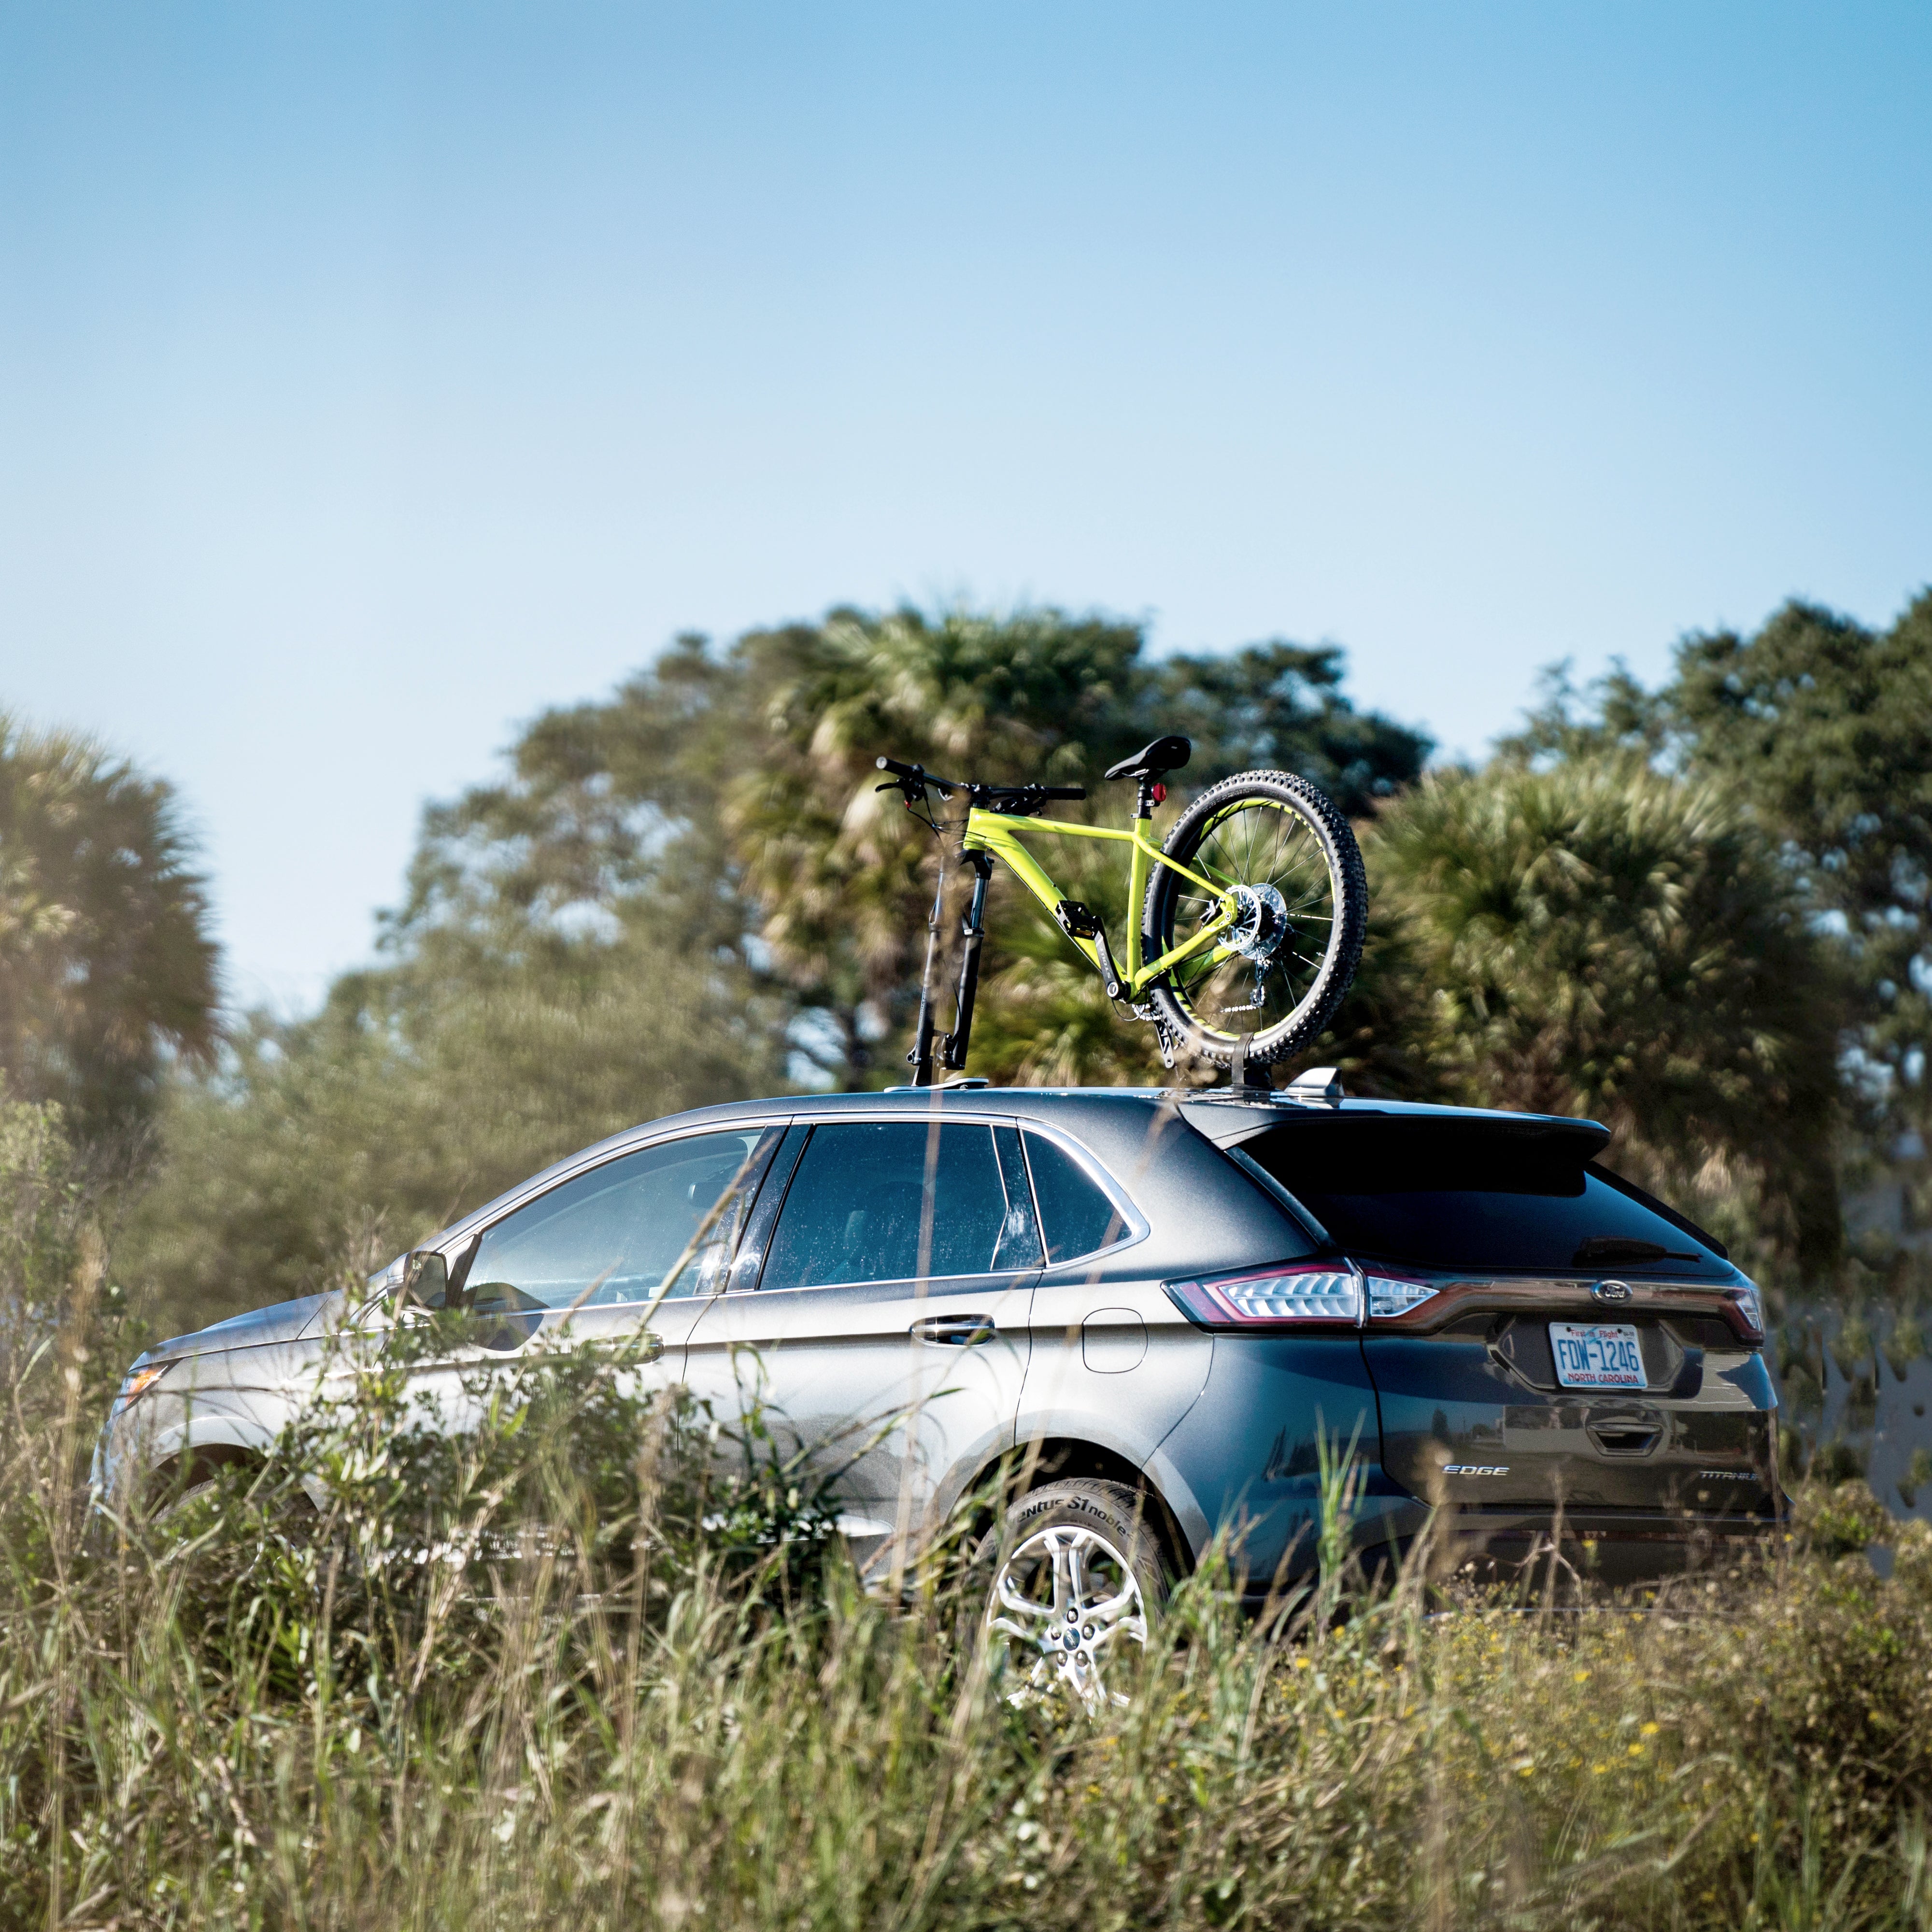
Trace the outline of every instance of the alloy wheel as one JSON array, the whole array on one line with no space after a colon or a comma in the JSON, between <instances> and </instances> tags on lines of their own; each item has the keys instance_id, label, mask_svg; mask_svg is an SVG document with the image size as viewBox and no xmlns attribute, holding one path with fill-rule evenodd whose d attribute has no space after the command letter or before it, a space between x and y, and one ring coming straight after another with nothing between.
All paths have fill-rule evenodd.
<instances>
[{"instance_id":1,"label":"alloy wheel","mask_svg":"<svg viewBox=\"0 0 1932 1932\"><path fill-rule=\"evenodd\" d=\"M1084 1526L1058 1524L1037 1531L1016 1545L1002 1564L994 1581L987 1616L988 1636L1004 1650L1007 1669L1021 1678L1007 1695L1016 1705L1065 1692L1092 1710L1124 1706L1129 1700L1106 1681L1110 1666L1117 1681L1121 1672L1122 1647L1128 1642L1144 1646L1148 1633L1146 1607L1139 1584L1124 1555L1106 1538Z\"/></svg>"}]
</instances>

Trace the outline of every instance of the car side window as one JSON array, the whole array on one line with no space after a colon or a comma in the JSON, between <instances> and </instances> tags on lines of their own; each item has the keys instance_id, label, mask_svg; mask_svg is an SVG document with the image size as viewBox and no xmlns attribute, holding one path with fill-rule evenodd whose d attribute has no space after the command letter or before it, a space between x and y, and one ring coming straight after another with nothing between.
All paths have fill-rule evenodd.
<instances>
[{"instance_id":1,"label":"car side window","mask_svg":"<svg viewBox=\"0 0 1932 1932\"><path fill-rule=\"evenodd\" d=\"M692 1136L658 1144L608 1162L565 1182L490 1226L484 1233L465 1276L462 1299L472 1306L555 1308L647 1301L669 1280L669 1295L705 1292L730 1246L768 1144L758 1128Z\"/></svg>"},{"instance_id":2,"label":"car side window","mask_svg":"<svg viewBox=\"0 0 1932 1932\"><path fill-rule=\"evenodd\" d=\"M1049 1264L1073 1259L1115 1245L1130 1232L1126 1222L1112 1201L1071 1155L1046 1137L1028 1132L1024 1139Z\"/></svg>"},{"instance_id":3,"label":"car side window","mask_svg":"<svg viewBox=\"0 0 1932 1932\"><path fill-rule=\"evenodd\" d=\"M832 1123L816 1126L794 1173L771 1244L760 1287L772 1289L962 1276L1039 1266L1041 1251L1013 1131L977 1124Z\"/></svg>"}]
</instances>

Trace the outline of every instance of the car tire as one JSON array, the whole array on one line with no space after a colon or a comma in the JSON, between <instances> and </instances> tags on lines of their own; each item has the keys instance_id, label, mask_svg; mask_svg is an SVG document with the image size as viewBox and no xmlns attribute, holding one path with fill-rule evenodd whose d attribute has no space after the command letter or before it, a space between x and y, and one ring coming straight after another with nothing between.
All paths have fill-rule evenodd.
<instances>
[{"instance_id":1,"label":"car tire","mask_svg":"<svg viewBox=\"0 0 1932 1932\"><path fill-rule=\"evenodd\" d=\"M1090 1478L1070 1478L1045 1485L1018 1498L974 1556L969 1602L976 1607L980 1640L1001 1693L1016 1705L1066 1696L1094 1711L1127 1703L1121 1684L1129 1646L1143 1646L1172 1589L1171 1569L1143 1494L1123 1484Z\"/></svg>"}]
</instances>

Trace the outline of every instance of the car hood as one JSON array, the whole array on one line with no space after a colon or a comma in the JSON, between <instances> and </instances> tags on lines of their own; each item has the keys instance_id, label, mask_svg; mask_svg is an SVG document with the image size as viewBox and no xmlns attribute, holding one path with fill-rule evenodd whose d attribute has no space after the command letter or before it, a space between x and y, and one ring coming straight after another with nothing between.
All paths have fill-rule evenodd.
<instances>
[{"instance_id":1,"label":"car hood","mask_svg":"<svg viewBox=\"0 0 1932 1932\"><path fill-rule=\"evenodd\" d=\"M292 1340L305 1332L336 1296L324 1294L295 1299L236 1316L160 1343L140 1358L144 1364L255 1345Z\"/></svg>"}]
</instances>

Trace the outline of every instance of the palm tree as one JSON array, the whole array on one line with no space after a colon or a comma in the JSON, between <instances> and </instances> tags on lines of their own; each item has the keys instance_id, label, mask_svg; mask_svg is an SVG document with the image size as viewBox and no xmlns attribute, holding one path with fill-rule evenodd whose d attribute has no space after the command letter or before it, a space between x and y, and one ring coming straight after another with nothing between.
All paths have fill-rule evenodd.
<instances>
[{"instance_id":1,"label":"palm tree","mask_svg":"<svg viewBox=\"0 0 1932 1932\"><path fill-rule=\"evenodd\" d=\"M150 1110L164 1059L171 1052L206 1059L218 1036L216 952L205 890L168 784L140 773L93 742L67 733L30 731L0 712L0 1078L24 1096L61 1103L78 1138L98 1144L136 1133Z\"/></svg>"},{"instance_id":2,"label":"palm tree","mask_svg":"<svg viewBox=\"0 0 1932 1932\"><path fill-rule=\"evenodd\" d=\"M1638 758L1612 756L1535 770L1510 762L1432 776L1384 812L1367 844L1376 920L1399 922L1427 998L1418 1018L1433 1070L1469 1101L1601 1118L1613 1131L1613 1159L1667 1192L1720 1194L1738 1178L1752 1180L1808 1261L1834 1255L1839 1236L1832 1155L1844 989L1831 958L1810 929L1789 878L1731 792L1660 775Z\"/></svg>"},{"instance_id":3,"label":"palm tree","mask_svg":"<svg viewBox=\"0 0 1932 1932\"><path fill-rule=\"evenodd\" d=\"M726 817L747 889L764 913L759 936L772 966L832 1027L848 1084L866 1084L873 1042L902 1034L914 1004L939 857L938 842L892 796L878 794L874 758L883 752L958 776L1082 782L1125 748L1133 726L1126 710L1141 640L1136 628L1040 610L1002 619L956 612L931 620L910 610L879 616L842 610L818 625L750 634L736 647L752 698L752 742L758 755L728 792Z\"/></svg>"}]
</instances>

